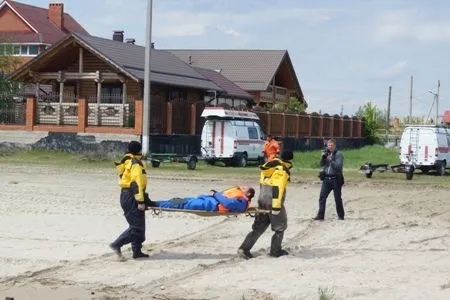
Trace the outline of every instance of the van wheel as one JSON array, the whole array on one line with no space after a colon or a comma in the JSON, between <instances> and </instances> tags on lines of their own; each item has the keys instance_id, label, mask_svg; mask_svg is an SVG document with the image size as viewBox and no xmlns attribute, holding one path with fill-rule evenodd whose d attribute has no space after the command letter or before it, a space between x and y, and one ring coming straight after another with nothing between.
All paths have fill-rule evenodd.
<instances>
[{"instance_id":1,"label":"van wheel","mask_svg":"<svg viewBox=\"0 0 450 300\"><path fill-rule=\"evenodd\" d=\"M443 160L442 163L441 161L438 167L437 172L439 176L445 176L446 168L446 164Z\"/></svg>"},{"instance_id":2,"label":"van wheel","mask_svg":"<svg viewBox=\"0 0 450 300\"><path fill-rule=\"evenodd\" d=\"M196 169L197 159L195 157L191 157L187 163L187 169L190 170L194 170Z\"/></svg>"},{"instance_id":3,"label":"van wheel","mask_svg":"<svg viewBox=\"0 0 450 300\"><path fill-rule=\"evenodd\" d=\"M412 166L406 173L406 179L408 180L412 180L414 172L414 168Z\"/></svg>"},{"instance_id":4,"label":"van wheel","mask_svg":"<svg viewBox=\"0 0 450 300\"><path fill-rule=\"evenodd\" d=\"M237 156L237 161L236 166L239 167L246 167L247 165L247 154L243 153L243 154L238 157Z\"/></svg>"}]
</instances>

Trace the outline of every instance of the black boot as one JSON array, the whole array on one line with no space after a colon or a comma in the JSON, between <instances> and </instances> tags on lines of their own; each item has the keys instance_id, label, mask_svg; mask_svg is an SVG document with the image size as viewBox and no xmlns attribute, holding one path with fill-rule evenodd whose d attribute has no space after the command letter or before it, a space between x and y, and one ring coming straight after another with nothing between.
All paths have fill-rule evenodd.
<instances>
[{"instance_id":1,"label":"black boot","mask_svg":"<svg viewBox=\"0 0 450 300\"><path fill-rule=\"evenodd\" d=\"M148 258L149 258L149 255L144 253L140 251L138 252L133 252L133 259Z\"/></svg>"},{"instance_id":2,"label":"black boot","mask_svg":"<svg viewBox=\"0 0 450 300\"><path fill-rule=\"evenodd\" d=\"M249 259L253 258L253 256L250 251L245 249L239 248L237 252L238 256L245 259Z\"/></svg>"},{"instance_id":3,"label":"black boot","mask_svg":"<svg viewBox=\"0 0 450 300\"><path fill-rule=\"evenodd\" d=\"M283 250L281 246L284 235L284 231L276 231L272 237L271 243L270 256L275 257L279 257L285 255L289 254L288 253L287 251Z\"/></svg>"},{"instance_id":4,"label":"black boot","mask_svg":"<svg viewBox=\"0 0 450 300\"><path fill-rule=\"evenodd\" d=\"M259 238L263 232L252 230L246 237L242 244L242 245L238 248L250 253L250 251Z\"/></svg>"}]
</instances>

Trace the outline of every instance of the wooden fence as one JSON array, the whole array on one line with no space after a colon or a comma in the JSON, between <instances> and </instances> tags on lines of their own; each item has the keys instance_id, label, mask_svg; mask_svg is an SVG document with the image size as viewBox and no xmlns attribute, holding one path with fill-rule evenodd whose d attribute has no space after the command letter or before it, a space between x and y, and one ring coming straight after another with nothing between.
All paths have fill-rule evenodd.
<instances>
[{"instance_id":1,"label":"wooden fence","mask_svg":"<svg viewBox=\"0 0 450 300\"><path fill-rule=\"evenodd\" d=\"M120 104L112 103L98 104L90 103L85 99L76 99L75 103L41 103L36 101L35 97L27 97L25 104L25 122L12 122L8 124L0 124L0 130L17 130L44 131L117 133L142 134L142 112L143 104L141 100L136 100L129 104ZM329 137L361 138L363 131L363 122L359 119L346 116L334 116L313 114L295 114L268 112L257 111L264 133L280 137L305 138ZM151 109L150 132L154 134L172 135L177 134L196 135L200 134L204 121L201 117L201 113L205 107L205 103L164 102L153 105Z\"/></svg>"}]
</instances>

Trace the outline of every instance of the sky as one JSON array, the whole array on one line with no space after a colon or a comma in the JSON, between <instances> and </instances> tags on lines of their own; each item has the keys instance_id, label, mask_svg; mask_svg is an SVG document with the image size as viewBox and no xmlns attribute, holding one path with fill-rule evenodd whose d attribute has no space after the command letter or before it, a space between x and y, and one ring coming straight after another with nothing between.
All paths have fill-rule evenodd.
<instances>
[{"instance_id":1,"label":"sky","mask_svg":"<svg viewBox=\"0 0 450 300\"><path fill-rule=\"evenodd\" d=\"M412 109L414 116L427 116L430 112L439 79L440 83L439 112L450 110L450 44L450 1L442 0L425 1L419 0L201 0L153 0L152 13L152 39L157 49L286 49L289 53L302 89L309 106L307 112L354 114L359 107L370 101L383 110L387 109L389 86L392 86L391 107L391 116L407 116L409 112L411 75L414 79ZM146 18L147 0L63 0L65 11L71 14L90 34L111 39L114 30L125 30L125 38L135 38L138 45L146 45ZM20 0L19 2L47 7L50 0ZM436 115L435 105L431 113L432 117Z\"/></svg>"}]
</instances>

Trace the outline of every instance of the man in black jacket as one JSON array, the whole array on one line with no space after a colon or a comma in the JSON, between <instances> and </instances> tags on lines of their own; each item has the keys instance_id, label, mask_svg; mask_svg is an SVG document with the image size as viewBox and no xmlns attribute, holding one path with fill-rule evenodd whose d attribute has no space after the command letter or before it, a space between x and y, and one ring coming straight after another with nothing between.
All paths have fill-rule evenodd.
<instances>
[{"instance_id":1,"label":"man in black jacket","mask_svg":"<svg viewBox=\"0 0 450 300\"><path fill-rule=\"evenodd\" d=\"M320 160L320 164L323 168L321 174L322 185L319 200L319 210L314 220L324 220L327 197L333 189L337 213L339 220L344 220L345 213L341 196L342 186L344 184L343 167L344 158L341 152L336 149L336 141L330 138L327 142L327 147Z\"/></svg>"}]
</instances>

